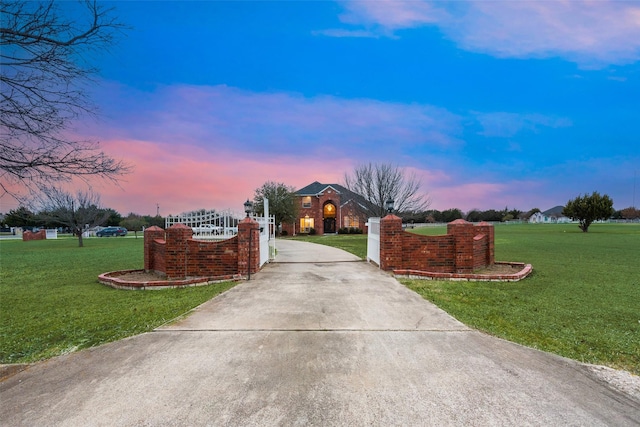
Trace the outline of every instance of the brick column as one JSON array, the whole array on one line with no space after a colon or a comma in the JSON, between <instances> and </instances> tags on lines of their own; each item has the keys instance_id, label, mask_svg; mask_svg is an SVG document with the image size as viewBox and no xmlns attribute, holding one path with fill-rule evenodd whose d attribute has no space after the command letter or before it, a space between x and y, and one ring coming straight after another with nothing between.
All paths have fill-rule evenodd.
<instances>
[{"instance_id":1,"label":"brick column","mask_svg":"<svg viewBox=\"0 0 640 427\"><path fill-rule=\"evenodd\" d=\"M184 224L175 224L166 230L166 246L165 253L166 273L168 278L185 278L187 275L187 256L188 240L192 238L193 230Z\"/></svg>"},{"instance_id":2,"label":"brick column","mask_svg":"<svg viewBox=\"0 0 640 427\"><path fill-rule=\"evenodd\" d=\"M260 260L260 246L259 223L248 217L238 223L238 274L248 276L249 271L253 274L259 272Z\"/></svg>"},{"instance_id":3,"label":"brick column","mask_svg":"<svg viewBox=\"0 0 640 427\"><path fill-rule=\"evenodd\" d=\"M404 232L402 228L402 219L392 214L390 214L380 220L380 269L387 271L402 268L402 237Z\"/></svg>"},{"instance_id":4,"label":"brick column","mask_svg":"<svg viewBox=\"0 0 640 427\"><path fill-rule=\"evenodd\" d=\"M447 226L447 233L454 237L455 267L455 273L469 273L473 272L474 264L474 244L475 228L473 224L461 219L450 222Z\"/></svg>"},{"instance_id":5,"label":"brick column","mask_svg":"<svg viewBox=\"0 0 640 427\"><path fill-rule=\"evenodd\" d=\"M476 233L486 235L488 239L488 248L487 253L485 259L486 265L493 265L495 262L495 255L494 232L494 226L487 222L483 221L476 225Z\"/></svg>"},{"instance_id":6,"label":"brick column","mask_svg":"<svg viewBox=\"0 0 640 427\"><path fill-rule=\"evenodd\" d=\"M156 270L154 263L154 247L153 240L164 240L165 236L165 231L161 228L157 226L152 226L145 229L144 234L144 269L146 272Z\"/></svg>"}]
</instances>

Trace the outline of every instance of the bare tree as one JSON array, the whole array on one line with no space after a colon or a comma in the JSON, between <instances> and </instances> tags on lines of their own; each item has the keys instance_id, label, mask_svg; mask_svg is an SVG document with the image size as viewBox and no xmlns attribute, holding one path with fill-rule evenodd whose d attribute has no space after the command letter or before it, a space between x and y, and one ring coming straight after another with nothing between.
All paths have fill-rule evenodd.
<instances>
[{"instance_id":1,"label":"bare tree","mask_svg":"<svg viewBox=\"0 0 640 427\"><path fill-rule=\"evenodd\" d=\"M68 192L56 187L49 187L44 189L38 199L38 203L40 208L40 218L50 223L70 228L75 236L78 237L79 247L83 247L83 233L86 229L94 226L103 224L109 217L110 211L100 207L100 199L99 195L90 191L79 191L75 194Z\"/></svg>"},{"instance_id":2,"label":"bare tree","mask_svg":"<svg viewBox=\"0 0 640 427\"><path fill-rule=\"evenodd\" d=\"M97 141L74 140L68 136L72 121L86 113L94 114L96 109L89 99L87 88L97 70L87 62L92 53L105 50L114 42L114 36L124 27L111 16L111 10L101 8L95 0L81 3L85 16L64 17L58 7L62 4L68 7L74 3L60 2L27 2L20 0L0 0L1 25L0 30L0 188L4 194L19 195L12 188L20 186L32 192L38 188L76 177L86 180L90 177L97 176L113 180L131 169L126 163L113 159L100 150Z\"/></svg>"},{"instance_id":3,"label":"bare tree","mask_svg":"<svg viewBox=\"0 0 640 427\"><path fill-rule=\"evenodd\" d=\"M345 173L344 177L345 187L351 191L360 195L369 203L368 214L381 217L386 214L385 201L392 198L395 203L395 211L400 212L417 212L427 210L431 202L427 195L420 192L421 184L415 173L410 173L396 165L386 163L368 164L357 165L351 174Z\"/></svg>"}]
</instances>

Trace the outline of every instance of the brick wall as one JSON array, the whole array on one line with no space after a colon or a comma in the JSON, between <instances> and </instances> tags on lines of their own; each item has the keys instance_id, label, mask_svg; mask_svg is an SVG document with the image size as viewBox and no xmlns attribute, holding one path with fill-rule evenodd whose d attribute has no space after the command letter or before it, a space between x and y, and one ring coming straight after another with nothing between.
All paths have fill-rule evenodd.
<instances>
[{"instance_id":1,"label":"brick wall","mask_svg":"<svg viewBox=\"0 0 640 427\"><path fill-rule=\"evenodd\" d=\"M250 264L252 274L258 272L260 263L259 238L259 224L250 218L246 218L238 224L238 235L230 239L219 241L206 241L192 239L192 229L182 224L175 224L165 231L159 227L150 227L145 230L144 255L144 271L153 271L165 273L169 279L180 279L190 277L208 277L215 278L247 275Z\"/></svg>"},{"instance_id":2,"label":"brick wall","mask_svg":"<svg viewBox=\"0 0 640 427\"><path fill-rule=\"evenodd\" d=\"M28 230L23 232L23 233L22 237L23 241L39 240L46 240L46 230L42 229L40 231L34 232Z\"/></svg>"},{"instance_id":3,"label":"brick wall","mask_svg":"<svg viewBox=\"0 0 640 427\"><path fill-rule=\"evenodd\" d=\"M422 236L403 231L401 218L393 215L388 215L380 222L380 267L384 270L412 270L445 273L470 273L474 270L494 263L494 234L493 225L486 223L475 225L460 219L447 224L447 234L440 236Z\"/></svg>"},{"instance_id":4,"label":"brick wall","mask_svg":"<svg viewBox=\"0 0 640 427\"><path fill-rule=\"evenodd\" d=\"M449 235L435 236L424 236L407 233L403 236L402 243L403 269L422 270L436 272L451 272L454 268L454 241L453 237Z\"/></svg>"}]
</instances>

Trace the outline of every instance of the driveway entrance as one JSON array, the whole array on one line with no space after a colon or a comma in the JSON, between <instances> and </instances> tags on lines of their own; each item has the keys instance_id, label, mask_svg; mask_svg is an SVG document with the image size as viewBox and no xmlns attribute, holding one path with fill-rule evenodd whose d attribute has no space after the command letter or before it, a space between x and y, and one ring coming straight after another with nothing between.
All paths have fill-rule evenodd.
<instances>
[{"instance_id":1,"label":"driveway entrance","mask_svg":"<svg viewBox=\"0 0 640 427\"><path fill-rule=\"evenodd\" d=\"M386 273L339 250L280 238L277 242L278 258L251 279L197 308L187 317L146 334L40 363L0 384L3 425L112 425L191 426L196 425L263 426L518 425L637 425L640 421L640 401L605 384L583 364L524 347L474 331L404 287Z\"/></svg>"}]
</instances>

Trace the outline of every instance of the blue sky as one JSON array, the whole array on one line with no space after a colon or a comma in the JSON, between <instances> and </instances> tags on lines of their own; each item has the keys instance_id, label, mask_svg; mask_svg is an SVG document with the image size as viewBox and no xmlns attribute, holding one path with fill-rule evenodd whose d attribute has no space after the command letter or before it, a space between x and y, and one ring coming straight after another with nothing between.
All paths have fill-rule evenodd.
<instances>
[{"instance_id":1,"label":"blue sky","mask_svg":"<svg viewBox=\"0 0 640 427\"><path fill-rule=\"evenodd\" d=\"M392 2L388 1L342 2L170 2L110 2L122 22L132 27L109 53L95 57L102 71L93 96L101 111L101 119L80 122L77 133L99 140L107 154L132 161L136 169L117 187L96 183L104 204L121 212L155 213L157 202L163 215L201 208L242 210L242 202L268 179L300 188L314 181L341 183L344 174L362 162L391 162L419 175L435 209L548 209L578 195L595 191L611 195L618 210L640 201L640 2L604 1L575 1Z\"/></svg>"}]
</instances>

